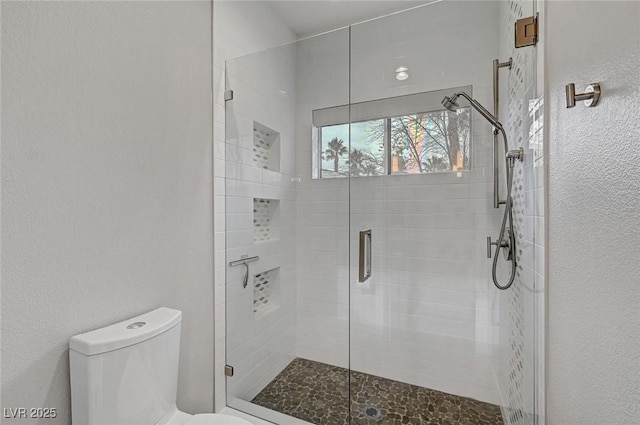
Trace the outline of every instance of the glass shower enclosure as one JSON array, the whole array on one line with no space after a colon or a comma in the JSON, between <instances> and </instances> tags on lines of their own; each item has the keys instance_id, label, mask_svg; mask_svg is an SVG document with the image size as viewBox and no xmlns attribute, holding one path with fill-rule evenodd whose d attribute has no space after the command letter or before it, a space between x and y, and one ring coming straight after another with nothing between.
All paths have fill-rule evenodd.
<instances>
[{"instance_id":1,"label":"glass shower enclosure","mask_svg":"<svg viewBox=\"0 0 640 425\"><path fill-rule=\"evenodd\" d=\"M535 48L514 50L511 34L515 18L534 14L534 1L441 1L228 61L226 65L226 85L230 99L226 103L226 321L227 405L279 424L535 424L538 407L535 278L535 199L532 195L535 161L541 155L531 138L536 119ZM511 147L524 148L524 161L515 166L514 201L517 273L513 287L501 292L493 284L485 237L497 237L504 207L493 208L494 142L492 125L463 101L455 112L442 107L442 98L463 90L488 108L493 106L492 62L512 57L514 68L502 71L500 120L508 132ZM498 279L508 276L508 263L500 257ZM499 198L505 199L504 165L501 164ZM499 143L499 165L505 155Z\"/></svg>"}]
</instances>

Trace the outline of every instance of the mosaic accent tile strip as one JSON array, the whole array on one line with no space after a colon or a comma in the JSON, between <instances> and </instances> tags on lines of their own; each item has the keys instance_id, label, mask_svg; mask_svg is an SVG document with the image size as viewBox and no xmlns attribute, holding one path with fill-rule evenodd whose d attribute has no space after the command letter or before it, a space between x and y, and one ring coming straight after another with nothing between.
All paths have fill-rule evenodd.
<instances>
[{"instance_id":1,"label":"mosaic accent tile strip","mask_svg":"<svg viewBox=\"0 0 640 425\"><path fill-rule=\"evenodd\" d=\"M392 425L399 424L422 425L504 425L499 406L371 375L352 371L349 384L349 370L342 368L300 358L296 358L271 382L253 399L252 403L319 425ZM352 403L349 407L349 390L352 394Z\"/></svg>"},{"instance_id":2,"label":"mosaic accent tile strip","mask_svg":"<svg viewBox=\"0 0 640 425\"><path fill-rule=\"evenodd\" d=\"M501 367L507 372L502 378L500 388L505 400L505 425L531 425L533 421L528 414L530 402L527 392L528 383L526 373L532 366L528 361L525 340L528 330L525 324L525 315L527 299L522 287L533 287L529 276L523 272L523 264L533 269L533 264L523 258L523 249L527 244L524 238L524 230L528 221L526 210L525 191L529 188L523 171L524 163L517 162L514 171L512 198L514 202L514 224L517 247L516 258L518 265L516 271L516 280L507 295L506 314L506 333L500 337L506 340L502 342ZM513 60L513 67L508 73L508 96L504 97L508 107L506 125L510 149L522 147L528 152L527 141L531 124L528 120L529 99L536 97L528 95L534 81L533 64L535 57L535 49L516 49L511 46L509 54ZM527 0L508 0L508 13L503 16L507 21L503 26L507 31L500 35L506 39L512 37L516 20L531 14L531 2Z\"/></svg>"}]
</instances>

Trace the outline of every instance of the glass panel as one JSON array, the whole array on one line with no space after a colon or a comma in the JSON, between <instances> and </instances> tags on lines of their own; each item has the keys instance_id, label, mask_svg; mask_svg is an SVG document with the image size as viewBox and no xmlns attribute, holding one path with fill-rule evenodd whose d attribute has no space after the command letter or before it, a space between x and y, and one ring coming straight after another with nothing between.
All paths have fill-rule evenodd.
<instances>
[{"instance_id":1,"label":"glass panel","mask_svg":"<svg viewBox=\"0 0 640 425\"><path fill-rule=\"evenodd\" d=\"M543 332L544 322L536 322L544 317L542 308L544 302L537 273L541 275L545 272L540 269L544 241L538 239L538 235L543 235L542 229L536 229L536 218L544 209L537 204L543 201L542 190L535 178L544 166L538 144L541 133L541 104L537 94L536 48L530 47L514 49L513 43L504 43L501 54L504 58L513 57L513 67L505 77L505 100L501 105L501 117L508 117L506 126L510 149L523 148L524 160L515 164L512 196L516 236L518 269L512 287L501 294L501 333L500 337L501 369L501 388L504 398L505 423L513 424L534 425L545 421L538 416L544 411L543 401L544 369L543 359L544 345L543 339L537 341L537 334ZM513 1L514 8L504 9L503 37L513 34L513 23L519 19L536 15L536 2L529 0ZM500 272L504 277L509 271L503 264Z\"/></svg>"},{"instance_id":2,"label":"glass panel","mask_svg":"<svg viewBox=\"0 0 640 425\"><path fill-rule=\"evenodd\" d=\"M233 91L233 100L226 102L226 197L226 363L234 368L233 376L227 378L227 405L278 424L313 423L330 425L348 422L348 189L348 179L311 179L315 167L321 163L324 178L336 170L348 176L349 129L348 116L342 118L341 125L323 128L320 142L314 130L313 110L348 104L349 30L342 30L231 60L226 63L226 88ZM332 395L322 402L316 402L316 394ZM330 385L319 377L330 376ZM332 156L336 152L337 168Z\"/></svg>"},{"instance_id":3,"label":"glass panel","mask_svg":"<svg viewBox=\"0 0 640 425\"><path fill-rule=\"evenodd\" d=\"M532 54L513 50L513 13L530 9L531 0L505 2L438 2L353 26L351 30L351 117L358 116L362 104L397 106L397 113L384 109L389 153L385 174L376 178L363 177L350 179L350 237L351 241L350 304L351 423L419 423L482 424L533 424L533 337L534 309L528 293L533 286L533 266L519 269L513 287L502 292L492 284L492 260L486 259L486 236L497 238L505 208L493 209L493 162L494 142L492 125L461 96L454 112L439 107L405 111L401 98L456 87L445 94L449 96L462 91L493 111L492 64L497 57L502 62L513 56L516 70L501 70L503 81L500 116L507 131L510 149L525 147L525 161L515 165L514 218L518 261L528 264L533 244L525 239L534 226L529 222L531 205L524 191L532 174L528 165L533 156L523 141L523 126L527 126L528 105L535 72L531 67ZM372 274L365 282L359 282L359 233L371 229ZM498 279L502 282L509 278L510 264L499 254ZM505 199L506 181L503 164L500 171L501 199ZM351 176L361 175L353 159L349 158ZM351 127L352 147L358 138L355 122ZM506 155L498 138L499 162Z\"/></svg>"},{"instance_id":4,"label":"glass panel","mask_svg":"<svg viewBox=\"0 0 640 425\"><path fill-rule=\"evenodd\" d=\"M234 99L226 104L226 361L235 371L227 380L228 405L278 424L310 423L332 425L370 423L537 424L540 395L540 345L535 342L538 313L536 215L538 181L532 175L542 168L538 141L541 106L536 97L534 48L513 49L513 21L534 10L532 0L511 0L507 2L438 2L227 62L226 87L234 91ZM493 209L494 137L492 125L461 95L453 112L443 108L441 98L462 92L493 111L491 63L513 57L513 70L501 69L500 110L495 114L507 130L508 149L524 148L524 161L514 164L513 214L518 268L513 286L500 292L492 282L492 261L486 258L486 236L496 240L505 208ZM501 201L507 197L502 138L497 138ZM496 274L501 283L510 277L510 263L492 249L499 259Z\"/></svg>"}]
</instances>

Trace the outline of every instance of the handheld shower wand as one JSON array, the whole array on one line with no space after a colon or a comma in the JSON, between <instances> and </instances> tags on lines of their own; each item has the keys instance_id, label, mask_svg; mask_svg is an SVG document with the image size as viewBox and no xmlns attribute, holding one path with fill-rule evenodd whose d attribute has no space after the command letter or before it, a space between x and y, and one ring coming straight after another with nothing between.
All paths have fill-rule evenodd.
<instances>
[{"instance_id":1,"label":"handheld shower wand","mask_svg":"<svg viewBox=\"0 0 640 425\"><path fill-rule=\"evenodd\" d=\"M469 101L470 105L486 119L492 124L494 128L502 134L504 144L506 165L507 191L507 196L505 204L505 210L500 231L497 241L492 242L490 237L487 238L487 256L491 259L491 246L495 244L496 250L494 256L492 268L492 279L494 284L498 289L503 290L508 289L514 282L516 270L516 261L515 257L516 247L516 242L515 235L513 231L513 221L511 193L513 181L513 170L516 160L522 161L523 157L523 152L522 148L509 151L506 133L501 123L485 108L477 101L464 92L458 92L449 97L446 95L442 101L442 105L449 110L455 112L459 106L456 99L461 96ZM511 269L510 276L506 284L502 285L498 282L497 273L497 264L499 251L504 248L506 251L506 259L511 262ZM505 241L505 232L509 237ZM509 222L509 227L507 227L507 219Z\"/></svg>"}]
</instances>

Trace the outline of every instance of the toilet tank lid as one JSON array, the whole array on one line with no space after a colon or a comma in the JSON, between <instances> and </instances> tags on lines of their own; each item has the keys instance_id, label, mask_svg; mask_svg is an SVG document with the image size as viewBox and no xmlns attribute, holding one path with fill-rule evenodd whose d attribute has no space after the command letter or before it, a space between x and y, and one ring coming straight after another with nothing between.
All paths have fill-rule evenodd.
<instances>
[{"instance_id":1,"label":"toilet tank lid","mask_svg":"<svg viewBox=\"0 0 640 425\"><path fill-rule=\"evenodd\" d=\"M69 344L70 349L86 355L95 355L119 349L139 343L162 333L172 328L181 322L181 311L164 307L162 307L122 322L71 337Z\"/></svg>"}]
</instances>

